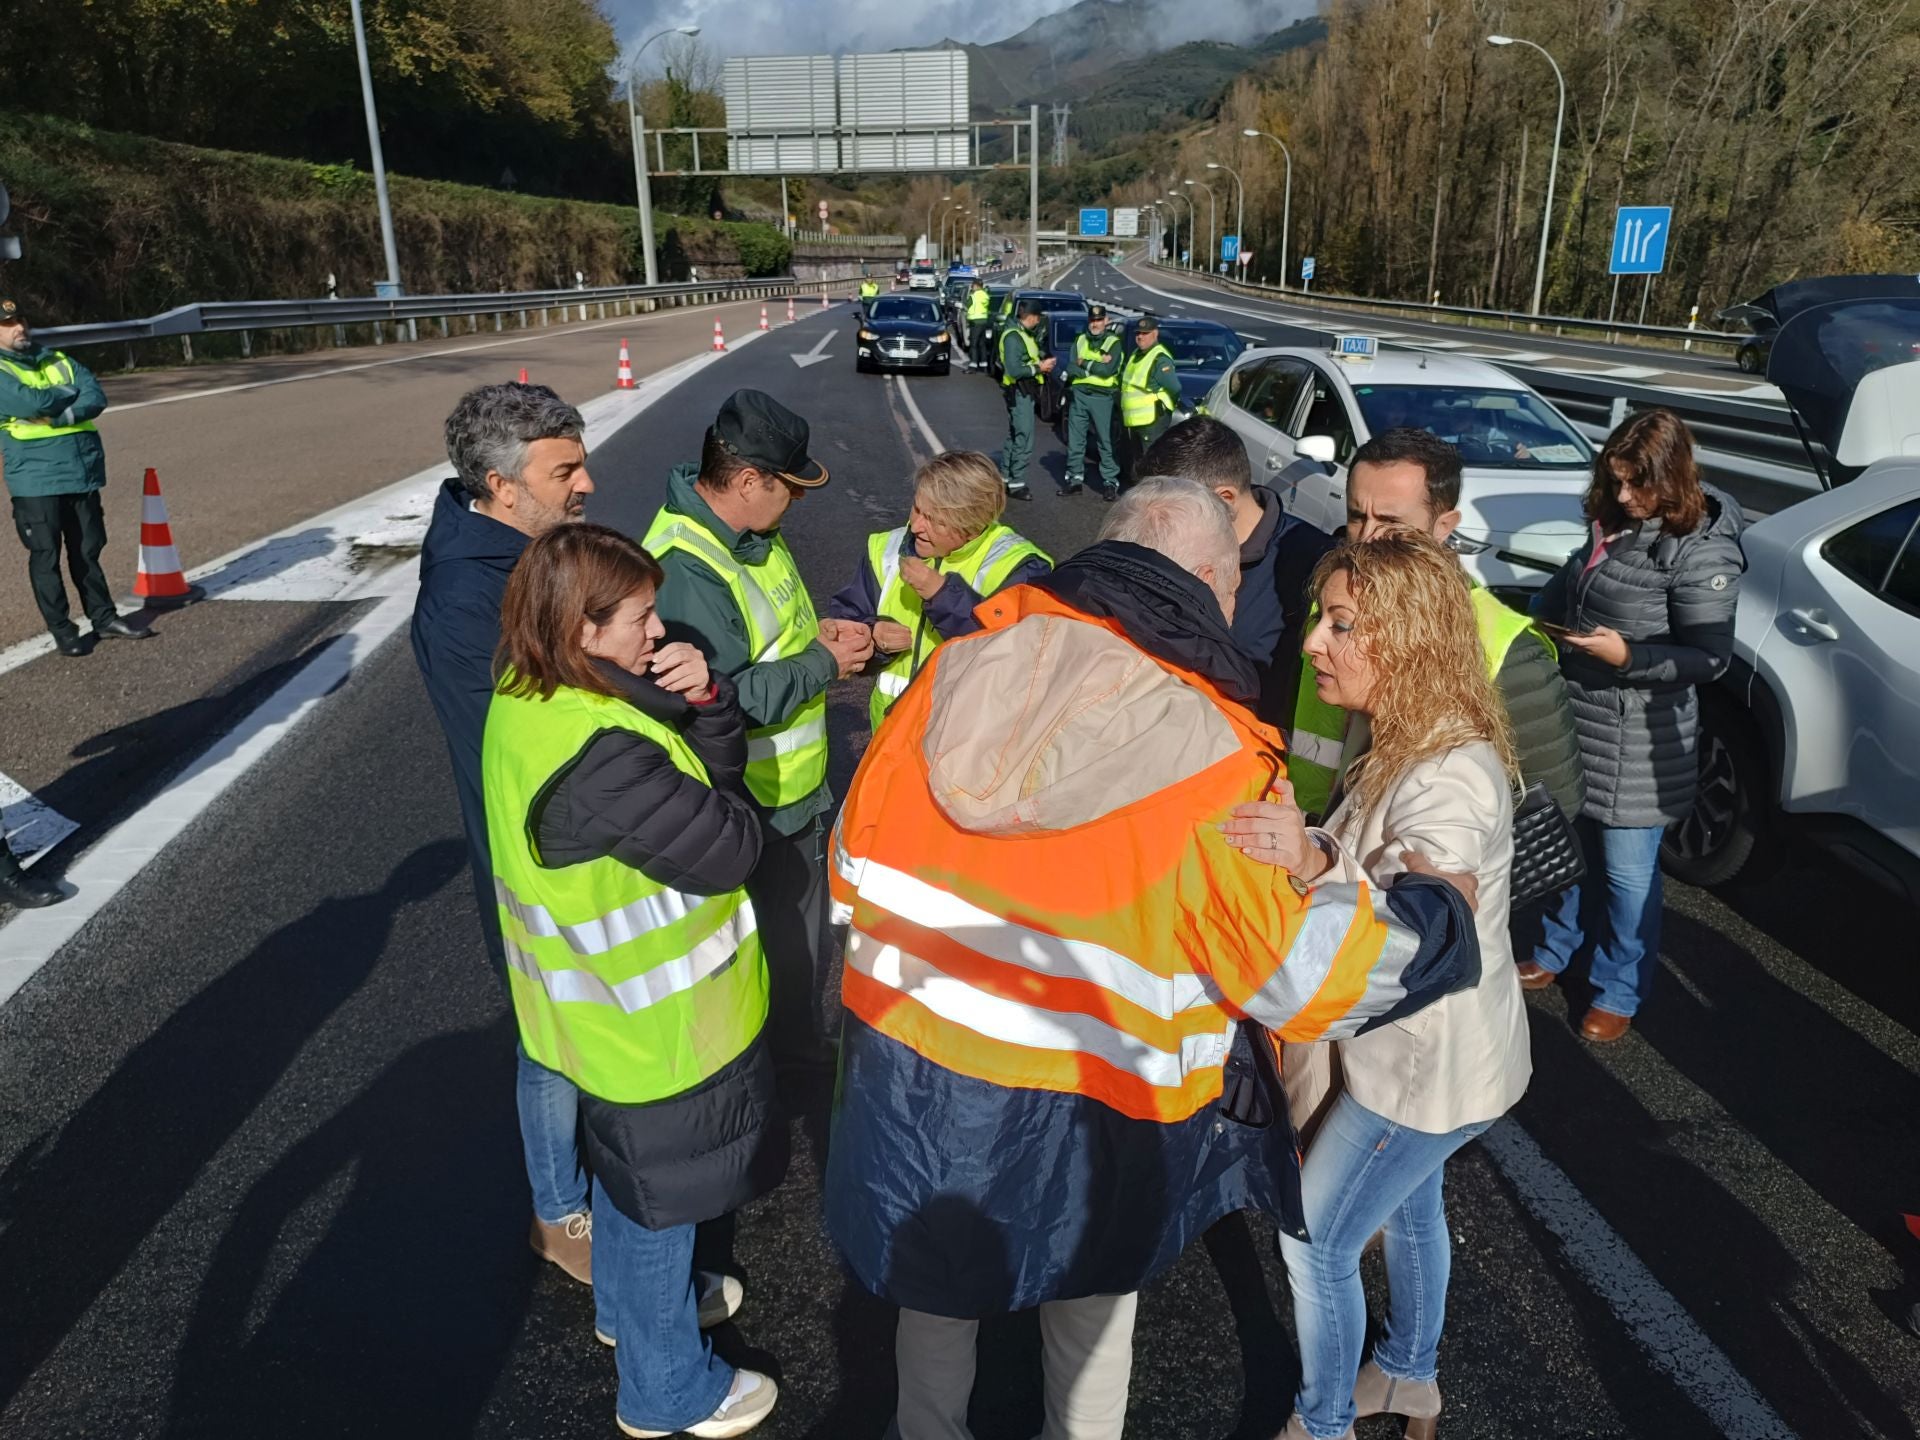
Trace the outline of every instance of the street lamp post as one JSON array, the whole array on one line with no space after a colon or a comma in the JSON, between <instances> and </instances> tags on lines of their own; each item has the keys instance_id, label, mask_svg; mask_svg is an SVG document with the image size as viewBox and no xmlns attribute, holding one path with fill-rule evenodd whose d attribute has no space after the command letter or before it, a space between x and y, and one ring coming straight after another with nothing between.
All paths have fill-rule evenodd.
<instances>
[{"instance_id":1,"label":"street lamp post","mask_svg":"<svg viewBox=\"0 0 1920 1440\"><path fill-rule=\"evenodd\" d=\"M1244 191L1241 178L1233 167L1217 162L1207 162L1207 169L1224 170L1234 178L1236 187L1236 231L1239 249L1244 251L1245 245L1244 218Z\"/></svg>"},{"instance_id":2,"label":"street lamp post","mask_svg":"<svg viewBox=\"0 0 1920 1440\"><path fill-rule=\"evenodd\" d=\"M1287 288L1291 187L1293 166L1290 149L1273 134L1248 127L1242 133L1246 136L1267 138L1280 148L1286 161L1282 235L1280 253L1281 289Z\"/></svg>"},{"instance_id":3,"label":"street lamp post","mask_svg":"<svg viewBox=\"0 0 1920 1440\"><path fill-rule=\"evenodd\" d=\"M658 283L652 215L652 203L649 172L644 160L644 124L636 102L638 66L641 53L654 42L672 33L692 37L700 33L699 26L680 26L662 30L649 37L636 48L628 67L627 82L629 112L642 249L644 284L652 286Z\"/></svg>"},{"instance_id":4,"label":"street lamp post","mask_svg":"<svg viewBox=\"0 0 1920 1440\"><path fill-rule=\"evenodd\" d=\"M1218 258L1217 248L1216 198L1212 187L1205 182L1188 179L1183 179L1183 185L1194 186L1207 192L1209 200L1209 248L1207 264L1208 273L1212 274Z\"/></svg>"},{"instance_id":5,"label":"street lamp post","mask_svg":"<svg viewBox=\"0 0 1920 1440\"><path fill-rule=\"evenodd\" d=\"M380 137L360 0L352 0L351 12L376 191L377 206L387 273L386 292L397 297L401 287L397 249L390 207L383 153Z\"/></svg>"},{"instance_id":6,"label":"street lamp post","mask_svg":"<svg viewBox=\"0 0 1920 1440\"><path fill-rule=\"evenodd\" d=\"M1185 201L1189 211L1188 220L1189 250L1194 247L1193 232L1197 217L1193 200L1179 191L1170 189L1167 193L1170 198ZM1173 258L1176 268L1182 264L1179 243L1179 212L1174 210L1174 247ZM1185 268L1191 269L1190 258L1185 264Z\"/></svg>"},{"instance_id":7,"label":"street lamp post","mask_svg":"<svg viewBox=\"0 0 1920 1440\"><path fill-rule=\"evenodd\" d=\"M924 229L924 233L930 246L933 242L932 228L933 218L933 212L936 207L951 199L951 194L940 196L928 205Z\"/></svg>"},{"instance_id":8,"label":"street lamp post","mask_svg":"<svg viewBox=\"0 0 1920 1440\"><path fill-rule=\"evenodd\" d=\"M1553 70L1558 88L1558 105L1552 152L1541 222L1541 231L1531 309L1531 313L1536 316L1542 313L1545 267L1547 258L1555 184L1566 98L1564 78L1556 61L1544 47L1525 39L1500 35L1489 35L1486 42L1496 46L1522 45L1533 49L1545 57Z\"/></svg>"}]
</instances>

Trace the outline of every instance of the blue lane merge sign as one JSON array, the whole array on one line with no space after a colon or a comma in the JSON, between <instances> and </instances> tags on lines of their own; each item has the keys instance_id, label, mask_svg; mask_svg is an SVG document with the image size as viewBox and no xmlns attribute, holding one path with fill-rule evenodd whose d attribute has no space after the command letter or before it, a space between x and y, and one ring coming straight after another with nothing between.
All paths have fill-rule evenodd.
<instances>
[{"instance_id":1,"label":"blue lane merge sign","mask_svg":"<svg viewBox=\"0 0 1920 1440\"><path fill-rule=\"evenodd\" d=\"M1108 236L1108 211L1103 208L1084 208L1079 211L1079 234L1083 236Z\"/></svg>"},{"instance_id":2,"label":"blue lane merge sign","mask_svg":"<svg viewBox=\"0 0 1920 1440\"><path fill-rule=\"evenodd\" d=\"M1610 262L1609 273L1617 275L1650 275L1663 273L1665 253L1670 232L1671 207L1667 206L1622 207L1617 213Z\"/></svg>"},{"instance_id":3,"label":"blue lane merge sign","mask_svg":"<svg viewBox=\"0 0 1920 1440\"><path fill-rule=\"evenodd\" d=\"M1220 258L1223 262L1232 263L1238 259L1240 242L1238 235L1223 235L1220 240Z\"/></svg>"},{"instance_id":4,"label":"blue lane merge sign","mask_svg":"<svg viewBox=\"0 0 1920 1440\"><path fill-rule=\"evenodd\" d=\"M1315 257L1310 255L1303 258L1301 264L1302 279L1308 281L1314 278L1316 267Z\"/></svg>"}]
</instances>

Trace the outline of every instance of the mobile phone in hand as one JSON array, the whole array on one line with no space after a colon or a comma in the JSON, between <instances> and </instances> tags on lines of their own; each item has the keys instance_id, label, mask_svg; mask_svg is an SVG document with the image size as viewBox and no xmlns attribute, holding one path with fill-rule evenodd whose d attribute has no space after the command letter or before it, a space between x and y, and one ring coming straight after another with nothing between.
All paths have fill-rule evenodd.
<instances>
[{"instance_id":1,"label":"mobile phone in hand","mask_svg":"<svg viewBox=\"0 0 1920 1440\"><path fill-rule=\"evenodd\" d=\"M1586 636L1592 634L1591 630L1575 630L1563 624L1548 620L1541 619L1535 621L1539 628L1552 636L1558 637L1575 636Z\"/></svg>"}]
</instances>

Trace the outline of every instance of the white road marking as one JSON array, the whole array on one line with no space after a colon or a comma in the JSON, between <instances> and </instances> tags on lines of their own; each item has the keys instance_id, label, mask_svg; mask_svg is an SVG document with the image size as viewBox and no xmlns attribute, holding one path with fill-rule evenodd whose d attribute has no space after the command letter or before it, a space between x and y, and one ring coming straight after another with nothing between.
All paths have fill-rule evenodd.
<instances>
[{"instance_id":1,"label":"white road marking","mask_svg":"<svg viewBox=\"0 0 1920 1440\"><path fill-rule=\"evenodd\" d=\"M892 377L904 401L909 414L920 434L929 447L931 455L943 454L945 449L921 411L903 377L897 374Z\"/></svg>"},{"instance_id":2,"label":"white road marking","mask_svg":"<svg viewBox=\"0 0 1920 1440\"><path fill-rule=\"evenodd\" d=\"M830 331L823 335L811 351L803 353L793 353L790 357L799 368L803 369L832 358L824 353L834 337L834 332Z\"/></svg>"},{"instance_id":3,"label":"white road marking","mask_svg":"<svg viewBox=\"0 0 1920 1440\"><path fill-rule=\"evenodd\" d=\"M0 773L0 845L8 845L22 865L27 865L62 841L78 827L76 822L61 814L4 773Z\"/></svg>"},{"instance_id":4,"label":"white road marking","mask_svg":"<svg viewBox=\"0 0 1920 1440\"><path fill-rule=\"evenodd\" d=\"M1588 1201L1517 1122L1509 1118L1499 1122L1482 1137L1482 1145L1535 1218L1562 1242L1564 1259L1605 1302L1654 1365L1670 1379L1729 1440L1796 1440L1795 1434Z\"/></svg>"}]
</instances>

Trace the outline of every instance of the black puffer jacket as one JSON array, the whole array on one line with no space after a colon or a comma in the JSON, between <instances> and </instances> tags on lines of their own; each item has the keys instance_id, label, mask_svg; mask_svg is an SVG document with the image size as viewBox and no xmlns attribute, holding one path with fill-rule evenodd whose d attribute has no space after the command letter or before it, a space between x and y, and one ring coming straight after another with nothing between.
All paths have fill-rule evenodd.
<instances>
[{"instance_id":1,"label":"black puffer jacket","mask_svg":"<svg viewBox=\"0 0 1920 1440\"><path fill-rule=\"evenodd\" d=\"M1606 625L1629 641L1629 660L1621 670L1608 667L1567 645L1560 659L1575 716L1588 786L1584 814L1601 824L1619 827L1661 826L1682 819L1692 807L1697 787L1698 686L1724 674L1731 656L1735 607L1744 560L1739 541L1743 515L1732 498L1707 486L1708 517L1689 535L1668 535L1658 519L1635 524L1608 544L1600 564L1587 568L1594 544L1591 538L1543 589L1534 612L1577 631Z\"/></svg>"},{"instance_id":2,"label":"black puffer jacket","mask_svg":"<svg viewBox=\"0 0 1920 1440\"><path fill-rule=\"evenodd\" d=\"M596 736L541 791L527 820L546 866L556 868L610 856L681 892L705 896L741 886L760 856L761 813L742 785L746 760L745 722L731 681L715 673L713 701L697 707L645 678L601 666L635 708L679 730L708 770L711 786L678 770L661 746L631 730L609 729ZM774 1112L774 1073L764 1037L693 1090L645 1105L616 1104L582 1092L583 1135L597 1185L633 1220L654 1229L716 1218L773 1189L784 1175L788 1157L787 1131Z\"/></svg>"}]
</instances>

